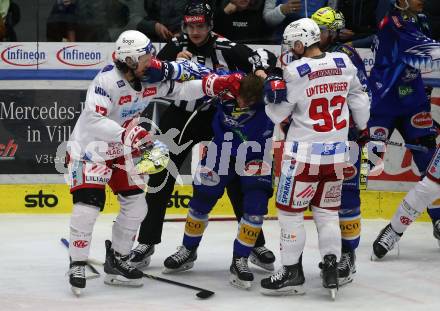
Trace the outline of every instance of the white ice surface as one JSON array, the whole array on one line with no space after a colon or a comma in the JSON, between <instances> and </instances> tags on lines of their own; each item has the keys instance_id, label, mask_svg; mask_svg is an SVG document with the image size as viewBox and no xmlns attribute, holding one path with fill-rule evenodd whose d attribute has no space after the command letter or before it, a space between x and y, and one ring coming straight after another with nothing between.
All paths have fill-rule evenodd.
<instances>
[{"instance_id":1,"label":"white ice surface","mask_svg":"<svg viewBox=\"0 0 440 311\"><path fill-rule=\"evenodd\" d=\"M161 275L163 260L172 253L181 242L184 223L166 223L164 227L163 242L157 247L150 266L145 272L212 290L217 294L206 300L195 298L195 291L147 279L142 288L125 288L108 286L103 283L103 277L88 281L84 294L79 299L72 295L66 274L68 266L67 251L60 242L60 237L68 237L69 215L0 215L0 310L60 310L64 311L109 310L142 310L147 311L188 310L195 311L210 310L279 311L334 310L367 311L390 310L440 310L440 250L432 235L432 226L428 223L415 223L406 232L400 243L400 258L394 251L381 262L370 262L371 245L380 229L386 225L386 221L364 221L362 242L357 252L357 271L354 282L340 289L335 302L330 301L328 292L321 286L318 265L320 259L315 228L313 221L306 221L307 239L303 262L306 279L306 296L266 297L259 294L259 280L269 274L260 269L253 269L256 279L251 290L245 291L231 287L228 282L233 240L236 233L236 224L232 222L211 222L206 232L198 253L199 257L193 269L176 275ZM104 240L111 236L112 215L101 215L95 227L91 256L100 260L104 259ZM267 221L264 225L267 243L279 259L279 229L277 221ZM101 272L103 267L97 267Z\"/></svg>"}]
</instances>

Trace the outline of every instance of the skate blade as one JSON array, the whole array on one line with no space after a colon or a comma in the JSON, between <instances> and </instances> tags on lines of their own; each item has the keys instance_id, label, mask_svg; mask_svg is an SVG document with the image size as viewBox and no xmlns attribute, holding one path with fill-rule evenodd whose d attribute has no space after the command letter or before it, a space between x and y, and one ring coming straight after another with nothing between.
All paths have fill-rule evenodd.
<instances>
[{"instance_id":1,"label":"skate blade","mask_svg":"<svg viewBox=\"0 0 440 311\"><path fill-rule=\"evenodd\" d=\"M261 288L260 292L264 295L271 296L278 296L299 295L303 295L306 293L304 288L303 285L299 285L295 286L289 286L279 289L271 289Z\"/></svg>"},{"instance_id":2,"label":"skate blade","mask_svg":"<svg viewBox=\"0 0 440 311\"><path fill-rule=\"evenodd\" d=\"M104 283L108 285L117 286L135 287L139 287L143 286L143 280L142 278L138 279L129 279L124 277L120 275L107 274L104 280Z\"/></svg>"},{"instance_id":3,"label":"skate blade","mask_svg":"<svg viewBox=\"0 0 440 311\"><path fill-rule=\"evenodd\" d=\"M336 299L336 295L338 290L337 288L333 288L329 289L331 299L334 301Z\"/></svg>"},{"instance_id":4,"label":"skate blade","mask_svg":"<svg viewBox=\"0 0 440 311\"><path fill-rule=\"evenodd\" d=\"M243 289L247 290L250 289L252 285L252 281L246 281L238 279L239 278L235 275L231 274L229 280L231 285L237 288Z\"/></svg>"},{"instance_id":5,"label":"skate blade","mask_svg":"<svg viewBox=\"0 0 440 311\"><path fill-rule=\"evenodd\" d=\"M129 261L129 265L140 270L144 270L145 269L149 266L151 261L151 257L148 257L138 262Z\"/></svg>"},{"instance_id":6,"label":"skate blade","mask_svg":"<svg viewBox=\"0 0 440 311\"><path fill-rule=\"evenodd\" d=\"M370 260L373 261L380 261L384 258L383 257L381 258L377 257L373 251L370 257Z\"/></svg>"},{"instance_id":7,"label":"skate blade","mask_svg":"<svg viewBox=\"0 0 440 311\"><path fill-rule=\"evenodd\" d=\"M161 272L164 274L170 274L179 272L188 270L194 267L194 262L190 262L185 264L184 264L180 267L175 269L164 267L164 270Z\"/></svg>"},{"instance_id":8,"label":"skate blade","mask_svg":"<svg viewBox=\"0 0 440 311\"><path fill-rule=\"evenodd\" d=\"M249 257L250 262L255 265L260 267L268 271L274 271L274 263L264 263L259 260L254 256L251 254Z\"/></svg>"},{"instance_id":9,"label":"skate blade","mask_svg":"<svg viewBox=\"0 0 440 311\"><path fill-rule=\"evenodd\" d=\"M338 280L339 286L343 286L352 282L353 282L353 278L350 274L350 276L343 278L338 278Z\"/></svg>"},{"instance_id":10,"label":"skate blade","mask_svg":"<svg viewBox=\"0 0 440 311\"><path fill-rule=\"evenodd\" d=\"M72 293L77 297L81 297L80 296L82 292L83 288L80 288L72 286L71 289Z\"/></svg>"}]
</instances>

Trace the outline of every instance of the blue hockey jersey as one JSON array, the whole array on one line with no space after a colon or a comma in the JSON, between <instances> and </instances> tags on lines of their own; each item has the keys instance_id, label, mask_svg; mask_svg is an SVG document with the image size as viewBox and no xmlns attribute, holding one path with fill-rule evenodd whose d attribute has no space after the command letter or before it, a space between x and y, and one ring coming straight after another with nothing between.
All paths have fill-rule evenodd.
<instances>
[{"instance_id":1,"label":"blue hockey jersey","mask_svg":"<svg viewBox=\"0 0 440 311\"><path fill-rule=\"evenodd\" d=\"M214 133L214 137L213 141L220 147L225 140L225 133L232 132L232 140L230 140L232 144L231 156L237 157L237 152L240 144L252 141L257 142L261 146L260 151L248 149L246 153L246 160L257 159L262 159L266 146L266 141L270 142L273 133L274 125L267 115L266 115L263 102L257 103L247 108L238 108L235 101L227 101L217 104L217 110L212 123Z\"/></svg>"},{"instance_id":2,"label":"blue hockey jersey","mask_svg":"<svg viewBox=\"0 0 440 311\"><path fill-rule=\"evenodd\" d=\"M392 88L398 88L402 86L399 90L399 94L408 90L412 90L418 93L423 86L420 70L429 69L440 69L440 43L430 38L430 32L426 17L424 14L410 15L393 7L381 22L379 26L379 30L373 46L373 50L375 54L375 63L370 74L370 84L373 94L373 106L377 100L385 97Z\"/></svg>"}]
</instances>

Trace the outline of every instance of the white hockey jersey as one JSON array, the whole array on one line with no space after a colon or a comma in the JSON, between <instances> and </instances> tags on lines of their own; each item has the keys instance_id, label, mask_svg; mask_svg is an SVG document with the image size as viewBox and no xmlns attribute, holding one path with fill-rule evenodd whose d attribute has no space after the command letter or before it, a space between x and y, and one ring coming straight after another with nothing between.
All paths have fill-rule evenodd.
<instances>
[{"instance_id":1,"label":"white hockey jersey","mask_svg":"<svg viewBox=\"0 0 440 311\"><path fill-rule=\"evenodd\" d=\"M109 64L100 71L89 86L86 97L85 106L76 124L68 143L68 151L72 158L99 161L113 159L123 155L124 151L122 143L123 123L139 116L153 98L160 97L176 98L190 100L194 100L204 96L201 79L182 83L170 81L148 84L143 84L140 91L134 90L124 76L113 64Z\"/></svg>"},{"instance_id":2,"label":"white hockey jersey","mask_svg":"<svg viewBox=\"0 0 440 311\"><path fill-rule=\"evenodd\" d=\"M287 87L287 101L279 104L270 104L266 106L266 112L274 123L279 123L290 116L291 122L285 142L294 143L290 153L296 156L298 145L307 146L307 159L300 160L310 162L310 153L322 156L344 153L346 143L342 144L337 143L347 141L348 135L350 111L358 129L366 129L369 116L370 101L367 94L362 90L362 86L357 77L357 70L346 54L335 52L333 53L324 53L322 58L312 58L304 57L289 64L284 70L284 77ZM326 162L321 159L321 163L332 163L345 161L343 156Z\"/></svg>"}]
</instances>

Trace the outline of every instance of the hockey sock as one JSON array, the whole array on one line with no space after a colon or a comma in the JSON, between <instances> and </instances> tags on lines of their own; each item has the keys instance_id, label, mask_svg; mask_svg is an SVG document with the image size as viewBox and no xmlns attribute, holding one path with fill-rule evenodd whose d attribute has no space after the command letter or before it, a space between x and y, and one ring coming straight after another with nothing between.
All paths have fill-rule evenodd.
<instances>
[{"instance_id":1,"label":"hockey sock","mask_svg":"<svg viewBox=\"0 0 440 311\"><path fill-rule=\"evenodd\" d=\"M249 257L251 251L254 246L259 235L262 227L263 221L263 215L254 215L244 214L240 221L238 225L238 230L236 239L234 241L233 254L237 257Z\"/></svg>"},{"instance_id":2,"label":"hockey sock","mask_svg":"<svg viewBox=\"0 0 440 311\"><path fill-rule=\"evenodd\" d=\"M94 225L99 214L100 208L95 206L89 205L80 202L73 204L73 208L70 223L70 238L69 253L72 261L86 261L89 254L92 235Z\"/></svg>"},{"instance_id":3,"label":"hockey sock","mask_svg":"<svg viewBox=\"0 0 440 311\"><path fill-rule=\"evenodd\" d=\"M398 233L403 233L414 220L419 217L422 212L439 196L439 191L440 185L426 177L415 185L416 186L409 191L401 203L398 209L391 220L391 227ZM431 208L428 211L433 213L433 216L438 216L440 219L440 209Z\"/></svg>"},{"instance_id":4,"label":"hockey sock","mask_svg":"<svg viewBox=\"0 0 440 311\"><path fill-rule=\"evenodd\" d=\"M356 208L340 210L339 213L339 224L341 231L342 243L342 247L345 249L354 250L359 246L361 227L361 223L360 208L356 206Z\"/></svg>"},{"instance_id":5,"label":"hockey sock","mask_svg":"<svg viewBox=\"0 0 440 311\"><path fill-rule=\"evenodd\" d=\"M186 219L185 230L183 241L183 245L188 249L194 249L199 245L205 230L208 225L208 214L204 214L200 213L192 208L190 208Z\"/></svg>"},{"instance_id":6,"label":"hockey sock","mask_svg":"<svg viewBox=\"0 0 440 311\"><path fill-rule=\"evenodd\" d=\"M122 255L127 255L130 251L134 242L137 230L139 228L140 224L147 214L147 206L144 193L127 196L118 195L118 200L120 204L120 211L112 227L112 248Z\"/></svg>"},{"instance_id":7,"label":"hockey sock","mask_svg":"<svg viewBox=\"0 0 440 311\"><path fill-rule=\"evenodd\" d=\"M306 236L306 232L304 226L304 212L292 213L278 210L278 217L281 230L280 237L280 245L281 261L283 265L288 266L293 265L298 263L301 255L303 251L305 244Z\"/></svg>"},{"instance_id":8,"label":"hockey sock","mask_svg":"<svg viewBox=\"0 0 440 311\"><path fill-rule=\"evenodd\" d=\"M312 206L313 216L317 229L318 233L319 247L322 259L326 255L332 254L337 256L337 261L339 261L341 254L341 231L339 226L339 222L338 211L334 210L325 209L314 206Z\"/></svg>"}]
</instances>

